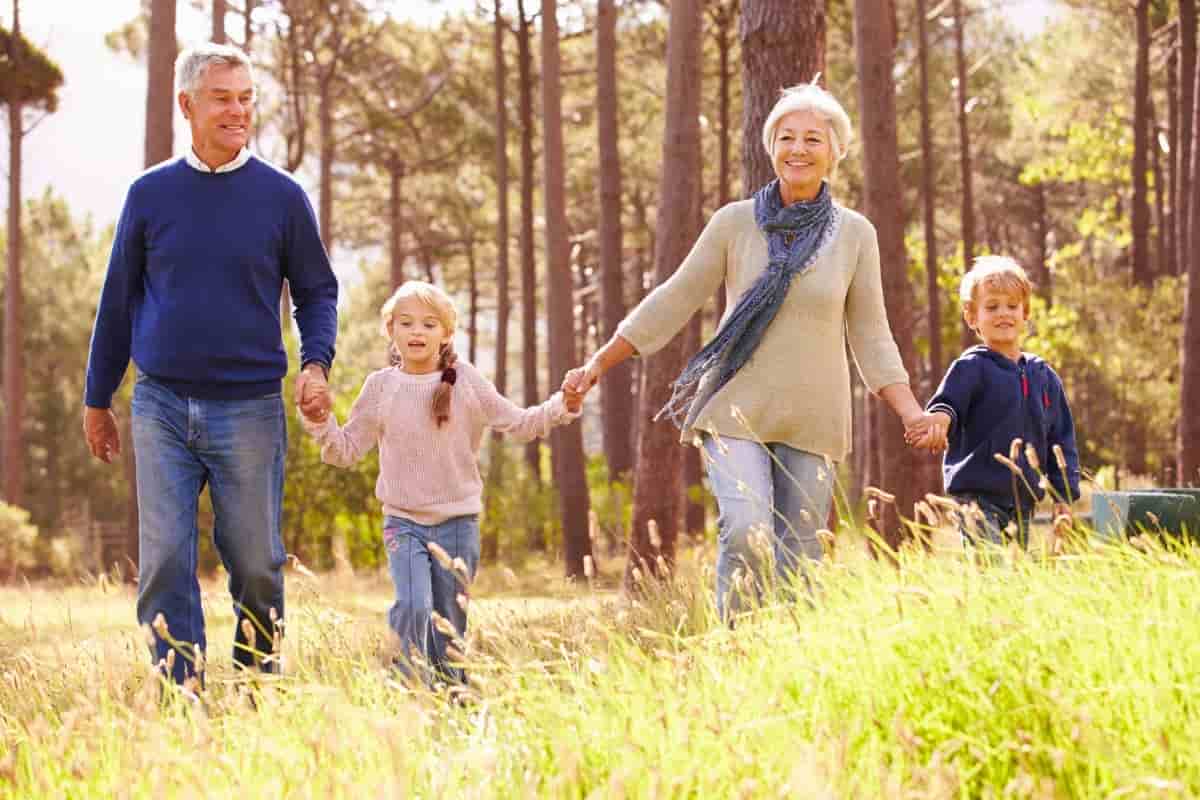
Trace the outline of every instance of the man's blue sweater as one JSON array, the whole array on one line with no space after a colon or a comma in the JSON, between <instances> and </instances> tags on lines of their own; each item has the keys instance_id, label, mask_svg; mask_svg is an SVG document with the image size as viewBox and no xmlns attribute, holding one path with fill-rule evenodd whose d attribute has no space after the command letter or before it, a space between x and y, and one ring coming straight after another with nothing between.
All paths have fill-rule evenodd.
<instances>
[{"instance_id":1,"label":"man's blue sweater","mask_svg":"<svg viewBox=\"0 0 1200 800\"><path fill-rule=\"evenodd\" d=\"M995 459L996 452L1009 457L1011 442L1017 438L1034 447L1041 469L1057 496L1064 501L1079 497L1079 467L1073 421L1061 380L1050 366L1039 357L1023 353L1017 362L982 345L970 348L954 361L926 409L946 413L951 419L949 446L942 465L946 493L982 496L1002 506L1013 507L1016 500L1026 507L1044 496L1038 472L1027 460L1023 446L1018 461L1026 480L1017 480L1017 496L1013 489L1013 472ZM1060 445L1066 461L1065 473L1058 465L1051 447Z\"/></svg>"},{"instance_id":2,"label":"man's blue sweater","mask_svg":"<svg viewBox=\"0 0 1200 800\"><path fill-rule=\"evenodd\" d=\"M332 365L337 322L337 285L305 191L292 177L252 155L242 167L223 173L201 173L180 157L144 172L131 186L118 224L93 332L86 380L85 405L107 409L132 357L139 370L183 395L204 399L245 399L277 392L288 365L281 334L280 301L283 279L288 280L301 340L301 362Z\"/></svg>"}]
</instances>

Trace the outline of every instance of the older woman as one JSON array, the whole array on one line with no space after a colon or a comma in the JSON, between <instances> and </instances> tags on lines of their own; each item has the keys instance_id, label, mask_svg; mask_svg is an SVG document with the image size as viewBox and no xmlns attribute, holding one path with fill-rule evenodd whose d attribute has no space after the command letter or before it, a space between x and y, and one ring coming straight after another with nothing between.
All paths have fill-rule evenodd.
<instances>
[{"instance_id":1,"label":"older woman","mask_svg":"<svg viewBox=\"0 0 1200 800\"><path fill-rule=\"evenodd\" d=\"M649 355L667 344L723 282L728 306L715 337L694 356L675 383L673 396L659 416L668 415L681 427L683 442L701 436L710 484L720 507L716 602L723 617L741 608L742 592L733 591L739 569L762 579L754 531L767 532L781 577L793 577L806 557L819 560L823 551L815 533L827 516L834 485L833 463L845 458L851 447L850 380L845 346L848 342L866 385L885 400L906 426L921 426L924 412L914 397L886 317L875 228L865 217L834 202L829 185L851 141L852 127L846 112L832 95L813 84L785 90L764 124L762 140L778 176L749 199L728 204L714 214L681 267L626 317L613 337L582 366L568 372L562 388L582 395L609 369L634 354Z\"/></svg>"}]
</instances>

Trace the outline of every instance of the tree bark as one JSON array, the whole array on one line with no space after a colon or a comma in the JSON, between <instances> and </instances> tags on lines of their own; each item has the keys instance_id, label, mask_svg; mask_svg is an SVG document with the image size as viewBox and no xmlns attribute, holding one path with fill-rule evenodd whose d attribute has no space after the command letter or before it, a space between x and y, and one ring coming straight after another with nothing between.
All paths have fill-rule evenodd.
<instances>
[{"instance_id":1,"label":"tree bark","mask_svg":"<svg viewBox=\"0 0 1200 800\"><path fill-rule=\"evenodd\" d=\"M904 241L905 216L899 162L896 122L893 49L895 40L888 0L856 0L854 18L857 69L864 159L864 188L867 215L877 227L883 290L892 331L909 374L914 374L912 291L906 276L907 259ZM878 413L879 427L873 440L880 451L880 486L896 495L895 513L911 519L914 501L934 487L921 485L929 470L922 470L915 451L904 444L903 428L897 416L888 410ZM904 535L901 525L889 508L880 532L891 546L896 546Z\"/></svg>"},{"instance_id":2,"label":"tree bark","mask_svg":"<svg viewBox=\"0 0 1200 800\"><path fill-rule=\"evenodd\" d=\"M1045 197L1045 185L1039 181L1033 186L1035 214L1035 221L1034 225L1035 239L1034 281L1037 289L1049 307L1053 303L1053 291L1052 280L1049 268L1047 207Z\"/></svg>"},{"instance_id":3,"label":"tree bark","mask_svg":"<svg viewBox=\"0 0 1200 800\"><path fill-rule=\"evenodd\" d=\"M698 167L700 160L700 134L699 123L701 68L700 6L703 0L673 0L669 14L665 123L656 228L655 275L657 284L667 280L685 258L699 231L697 205L701 190ZM638 568L648 574L659 575L658 556L662 556L668 567L673 565L681 515L683 450L678 443L678 431L670 423L649 421L671 396L671 384L685 364L685 336L679 335L658 352L646 359L644 388L638 413L641 418L634 496L633 518L625 585L634 587L633 569ZM650 522L656 522L661 546L655 547L650 535Z\"/></svg>"},{"instance_id":4,"label":"tree bark","mask_svg":"<svg viewBox=\"0 0 1200 800\"><path fill-rule=\"evenodd\" d=\"M548 284L548 312L550 332L549 362L550 374L558 381L575 363L572 286L566 213L560 48L556 0L542 0L542 91L543 105L545 237ZM557 427L551 435L552 456L555 484L560 494L565 574L568 578L583 577L584 557L591 554L588 515L590 505L584 467L581 425Z\"/></svg>"},{"instance_id":5,"label":"tree bark","mask_svg":"<svg viewBox=\"0 0 1200 800\"><path fill-rule=\"evenodd\" d=\"M466 252L468 264L468 287L469 301L468 324L468 361L473 364L477 364L478 341L479 288L474 243L471 239L466 244Z\"/></svg>"},{"instance_id":6,"label":"tree bark","mask_svg":"<svg viewBox=\"0 0 1200 800\"><path fill-rule=\"evenodd\" d=\"M390 282L393 290L399 287L404 281L404 256L402 250L402 183L406 167L397 154L393 154L388 163L389 183L389 242Z\"/></svg>"},{"instance_id":7,"label":"tree bark","mask_svg":"<svg viewBox=\"0 0 1200 800\"><path fill-rule=\"evenodd\" d=\"M967 75L964 40L965 34L965 22L962 0L953 0L953 9L955 20L956 106L956 113L959 137L961 192L961 232L964 272L969 270L975 255L975 225L973 195L973 178L967 108ZM964 350L975 342L975 335L964 323L960 327L961 344Z\"/></svg>"},{"instance_id":8,"label":"tree bark","mask_svg":"<svg viewBox=\"0 0 1200 800\"><path fill-rule=\"evenodd\" d=\"M25 419L25 390L22 261L23 232L21 226L22 149L24 132L23 107L18 94L14 93L6 99L9 127L9 142L7 240L4 334L4 367L3 372L5 409L3 466L4 470L3 495L7 503L23 507L25 503L25 475L26 457L23 426ZM13 22L9 44L8 58L14 72L20 71L21 38L19 4L13 0Z\"/></svg>"},{"instance_id":9,"label":"tree bark","mask_svg":"<svg viewBox=\"0 0 1200 800\"><path fill-rule=\"evenodd\" d=\"M148 167L171 158L173 154L173 124L174 108L173 85L173 66L176 55L176 0L152 0L150 7L148 54L144 164Z\"/></svg>"},{"instance_id":10,"label":"tree bark","mask_svg":"<svg viewBox=\"0 0 1200 800\"><path fill-rule=\"evenodd\" d=\"M225 18L227 10L227 0L213 0L212 23L212 30L211 41L222 44L228 43L225 28Z\"/></svg>"},{"instance_id":11,"label":"tree bark","mask_svg":"<svg viewBox=\"0 0 1200 800\"><path fill-rule=\"evenodd\" d=\"M495 385L502 395L507 395L507 361L509 320L511 308L510 293L508 166L508 152L507 73L503 33L506 24L501 12L501 0L494 0L493 60L496 86L495 109L496 124L495 175L497 198L497 222L496 237L497 259L497 327L495 357Z\"/></svg>"},{"instance_id":12,"label":"tree bark","mask_svg":"<svg viewBox=\"0 0 1200 800\"><path fill-rule=\"evenodd\" d=\"M1179 0L1179 115L1177 168L1178 182L1176 200L1174 204L1176 223L1177 269L1190 274L1189 256L1193 252L1190 236L1192 216L1191 205L1194 195L1191 184L1196 177L1192 167L1192 155L1195 144L1194 139L1195 88L1197 83L1196 21L1196 0Z\"/></svg>"},{"instance_id":13,"label":"tree bark","mask_svg":"<svg viewBox=\"0 0 1200 800\"><path fill-rule=\"evenodd\" d=\"M1179 141L1178 53L1176 49L1172 49L1167 62L1167 84L1166 93L1168 106L1167 113L1168 137L1167 172L1169 208L1164 224L1167 232L1167 266L1164 274L1178 274L1180 268L1178 259L1179 247L1177 239L1178 219L1179 214L1177 206L1179 195L1178 151Z\"/></svg>"},{"instance_id":14,"label":"tree bark","mask_svg":"<svg viewBox=\"0 0 1200 800\"><path fill-rule=\"evenodd\" d=\"M332 77L322 81L320 88L318 118L319 160L319 221L320 235L328 255L332 258L334 241L333 230L333 166L336 155L333 106Z\"/></svg>"},{"instance_id":15,"label":"tree bark","mask_svg":"<svg viewBox=\"0 0 1200 800\"><path fill-rule=\"evenodd\" d=\"M537 405L541 398L538 379L537 306L537 279L534 246L534 211L533 207L535 166L533 143L535 124L533 112L533 77L530 24L524 10L523 0L517 0L518 16L518 31L519 110L521 122L520 231L519 235L522 289L521 298L523 395L525 406ZM527 465L532 475L540 482L540 449L537 440L527 444L524 451ZM531 548L540 549L544 547L541 530L535 526L529 530Z\"/></svg>"},{"instance_id":16,"label":"tree bark","mask_svg":"<svg viewBox=\"0 0 1200 800\"><path fill-rule=\"evenodd\" d=\"M597 90L596 95L599 168L599 260L601 299L600 329L605 340L611 337L626 313L623 280L622 186L619 146L618 101L616 55L617 46L616 33L617 12L614 0L599 0L597 8L596 35ZM609 370L601 388L603 440L610 478L615 481L628 478L633 468L633 443L629 424L634 412L631 393L632 363L626 362Z\"/></svg>"},{"instance_id":17,"label":"tree bark","mask_svg":"<svg viewBox=\"0 0 1200 800\"><path fill-rule=\"evenodd\" d=\"M1148 287L1152 279L1149 249L1149 209L1147 187L1149 104L1149 54L1150 42L1149 19L1149 0L1137 0L1134 9L1136 46L1133 120L1132 199L1131 219L1132 225L1132 277L1135 284Z\"/></svg>"},{"instance_id":18,"label":"tree bark","mask_svg":"<svg viewBox=\"0 0 1200 800\"><path fill-rule=\"evenodd\" d=\"M784 88L813 80L825 67L825 37L826 25L824 0L802 0L792 3L782 3L775 0L742 0L739 34L743 67L743 194L747 197L775 177L770 158L761 145L763 123Z\"/></svg>"},{"instance_id":19,"label":"tree bark","mask_svg":"<svg viewBox=\"0 0 1200 800\"><path fill-rule=\"evenodd\" d=\"M1181 405L1179 417L1179 439L1177 455L1177 469L1180 486L1200 486L1200 260L1193 257L1195 242L1188 242L1181 263L1187 269L1183 338L1181 350ZM1192 231L1200 230L1200 199L1196 195L1200 180L1200 159L1195 157L1200 150L1200 142L1194 138L1200 129L1200 115L1193 117L1190 127L1193 138L1187 185L1191 194L1187 207L1191 216L1188 227ZM1190 108L1194 116L1199 108L1200 104L1194 97ZM1193 75L1192 88L1200 86L1200 75ZM1200 64L1194 63L1192 67L1200 72Z\"/></svg>"},{"instance_id":20,"label":"tree bark","mask_svg":"<svg viewBox=\"0 0 1200 800\"><path fill-rule=\"evenodd\" d=\"M938 381L943 369L940 310L941 291L938 282L938 256L935 213L936 204L935 179L936 162L934 156L929 103L928 49L926 0L917 0L918 38L918 51L920 67L920 127L922 158L922 192L925 253L927 316L930 353L929 358L929 375L932 382Z\"/></svg>"},{"instance_id":21,"label":"tree bark","mask_svg":"<svg viewBox=\"0 0 1200 800\"><path fill-rule=\"evenodd\" d=\"M1171 274L1171 261L1169 237L1168 233L1170 225L1166 210L1166 195L1165 188L1166 178L1162 167L1161 150L1159 143L1159 129L1156 109L1151 96L1148 101L1148 114L1149 138L1148 145L1150 157L1150 170L1153 177L1154 191L1154 210L1155 258L1152 262L1152 277Z\"/></svg>"}]
</instances>

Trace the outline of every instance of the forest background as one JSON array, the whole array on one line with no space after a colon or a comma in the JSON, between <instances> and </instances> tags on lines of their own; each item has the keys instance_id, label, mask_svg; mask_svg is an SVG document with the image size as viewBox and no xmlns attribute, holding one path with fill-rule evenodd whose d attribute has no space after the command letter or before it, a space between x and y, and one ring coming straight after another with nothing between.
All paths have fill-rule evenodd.
<instances>
[{"instance_id":1,"label":"forest background","mask_svg":"<svg viewBox=\"0 0 1200 800\"><path fill-rule=\"evenodd\" d=\"M458 348L519 403L538 403L610 333L624 313L677 266L707 217L723 203L746 196L771 176L756 135L781 86L819 79L847 106L859 134L834 188L840 201L869 215L879 231L889 315L920 400L927 398L949 362L967 343L954 297L965 263L982 252L1013 255L1037 282L1029 350L1047 358L1062 375L1073 404L1084 470L1096 485L1195 483L1200 455L1196 387L1200 333L1185 324L1196 214L1195 2L1058 2L1043 25L1028 25L1012 5L963 0L772 2L761 0L494 1L414 15L414 4L355 0L144 0L131 16L114 15L94 34L141 76L139 87L115 80L111 91L145 96L145 128L97 111L95 122L144 141L145 166L182 152L188 139L175 117L170 65L179 47L209 37L246 47L259 69L257 152L298 175L314 197L323 237L344 281L333 388L343 417L367 372L387 363L377 310L396 283L416 276L436 281L456 295L463 315ZM3 321L0 576L137 567L133 448L116 469L92 461L82 440L79 409L91 326L112 236L112 214L90 214L56 185L22 195L22 160L55 159L38 128L73 80L53 42L20 36L22 8L15 0L3 15L0 88L10 130ZM605 379L580 424L557 432L548 445L516 446L493 440L486 449L485 558L518 566L530 556L554 558L568 576L582 575L587 556L603 571L650 556L650 519L669 561L679 540L711 541L713 510L705 505L698 452L678 445L669 425L648 423L683 360L714 327L720 312L715 298L670 348ZM310 566L378 566L381 554L373 456L351 471L327 468L291 416L284 532L288 551ZM895 494L901 517L911 517L914 500L940 487L935 459L905 450L895 422L856 386L854 455L840 467L843 519L866 514L862 489L873 484ZM892 541L905 535L893 517L876 513L869 519ZM98 189L118 204L133 171ZM128 379L116 407L127 426ZM215 570L217 556L205 545L203 564Z\"/></svg>"}]
</instances>

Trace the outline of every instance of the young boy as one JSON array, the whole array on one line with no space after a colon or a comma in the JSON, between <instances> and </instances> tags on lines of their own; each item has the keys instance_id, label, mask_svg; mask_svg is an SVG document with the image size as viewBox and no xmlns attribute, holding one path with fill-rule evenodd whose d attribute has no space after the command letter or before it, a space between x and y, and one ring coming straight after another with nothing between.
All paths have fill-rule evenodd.
<instances>
[{"instance_id":1,"label":"young boy","mask_svg":"<svg viewBox=\"0 0 1200 800\"><path fill-rule=\"evenodd\" d=\"M988 256L977 258L959 287L965 322L982 340L984 345L971 347L953 362L927 407L929 425L907 436L911 445L934 451L945 449L943 472L945 492L964 506L976 505L982 513L982 525L965 525L965 533L974 540L979 532L993 543L1002 543L1011 523L1023 547L1028 545L1028 528L1036 503L1051 489L1055 516L1070 515L1070 502L1079 497L1079 467L1072 417L1060 378L1044 360L1019 349L1029 316L1031 285L1024 270L1010 257ZM1020 477L997 454L1021 471Z\"/></svg>"}]
</instances>

